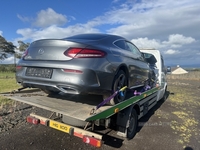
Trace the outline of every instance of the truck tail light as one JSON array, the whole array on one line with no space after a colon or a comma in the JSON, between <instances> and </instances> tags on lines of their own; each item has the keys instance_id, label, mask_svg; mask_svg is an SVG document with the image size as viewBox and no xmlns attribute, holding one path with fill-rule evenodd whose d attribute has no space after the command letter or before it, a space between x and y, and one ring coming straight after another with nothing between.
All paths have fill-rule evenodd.
<instances>
[{"instance_id":1,"label":"truck tail light","mask_svg":"<svg viewBox=\"0 0 200 150\"><path fill-rule=\"evenodd\" d=\"M72 58L101 58L105 56L106 54L106 53L100 50L93 49L81 48L71 48L64 52L64 55Z\"/></svg>"},{"instance_id":2,"label":"truck tail light","mask_svg":"<svg viewBox=\"0 0 200 150\"><path fill-rule=\"evenodd\" d=\"M86 143L87 143L96 147L101 147L102 143L101 140L97 139L93 137L85 136L83 136L83 142Z\"/></svg>"},{"instance_id":3,"label":"truck tail light","mask_svg":"<svg viewBox=\"0 0 200 150\"><path fill-rule=\"evenodd\" d=\"M27 117L27 122L31 123L36 125L40 123L40 120L34 117L30 116Z\"/></svg>"}]
</instances>

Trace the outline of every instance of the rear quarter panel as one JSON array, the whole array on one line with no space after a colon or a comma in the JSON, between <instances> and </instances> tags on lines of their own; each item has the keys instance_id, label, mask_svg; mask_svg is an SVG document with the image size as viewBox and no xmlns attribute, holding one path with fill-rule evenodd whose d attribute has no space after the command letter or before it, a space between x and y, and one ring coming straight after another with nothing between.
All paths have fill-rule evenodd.
<instances>
[{"instance_id":1,"label":"rear quarter panel","mask_svg":"<svg viewBox=\"0 0 200 150\"><path fill-rule=\"evenodd\" d=\"M120 66L124 66L127 67L129 75L128 74L129 80L129 85L130 87L134 86L143 85L144 81L148 79L149 69L149 68L146 62L141 61L143 60L138 60L131 52L120 50L117 47L116 49L112 49L113 55L109 55L107 58L110 63L111 63L113 67L113 71L117 73L118 69L119 71Z\"/></svg>"}]
</instances>

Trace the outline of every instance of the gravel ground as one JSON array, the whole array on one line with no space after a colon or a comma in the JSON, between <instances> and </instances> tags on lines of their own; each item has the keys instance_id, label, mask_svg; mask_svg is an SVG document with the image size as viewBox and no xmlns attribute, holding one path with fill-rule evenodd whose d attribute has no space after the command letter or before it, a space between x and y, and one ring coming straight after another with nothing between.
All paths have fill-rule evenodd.
<instances>
[{"instance_id":1,"label":"gravel ground","mask_svg":"<svg viewBox=\"0 0 200 150\"><path fill-rule=\"evenodd\" d=\"M161 150L159 149L166 150L170 149L179 150L196 150L200 149L200 81L184 80L170 80L168 83L168 99L164 102L160 102L144 117L140 119L137 135L132 140L128 140L117 136L115 131L105 131L108 132L104 138L104 145L99 149L105 150L120 149L125 150L134 149L149 150L147 149ZM24 104L17 102L9 106L0 107L0 149L5 150L15 149L18 150L38 150L42 149L51 150L57 149L62 150L90 150L97 149L92 146L85 144L78 138L70 136L62 132L40 125L33 125L26 122L26 117L33 112L47 117L51 115L51 112Z\"/></svg>"},{"instance_id":2,"label":"gravel ground","mask_svg":"<svg viewBox=\"0 0 200 150\"><path fill-rule=\"evenodd\" d=\"M47 115L47 113L51 113L43 110L43 109L38 108L22 103L18 102L14 102L13 104L3 106L0 110L0 133L2 133L10 130L14 128L23 124L26 124L26 118L30 113L31 112L36 113L40 112L45 115Z\"/></svg>"}]
</instances>

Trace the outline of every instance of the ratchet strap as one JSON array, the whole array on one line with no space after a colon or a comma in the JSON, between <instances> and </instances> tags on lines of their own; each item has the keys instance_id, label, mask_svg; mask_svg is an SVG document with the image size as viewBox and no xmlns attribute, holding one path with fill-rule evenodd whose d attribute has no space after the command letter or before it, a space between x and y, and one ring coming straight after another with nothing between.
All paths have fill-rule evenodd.
<instances>
[{"instance_id":1,"label":"ratchet strap","mask_svg":"<svg viewBox=\"0 0 200 150\"><path fill-rule=\"evenodd\" d=\"M128 87L126 86L124 87L119 90L115 91L112 95L105 99L99 104L95 107L97 108L93 108L90 113L90 114L94 114L94 111L98 109L107 103L119 93L121 93L122 97L123 95L123 93L122 92Z\"/></svg>"}]
</instances>

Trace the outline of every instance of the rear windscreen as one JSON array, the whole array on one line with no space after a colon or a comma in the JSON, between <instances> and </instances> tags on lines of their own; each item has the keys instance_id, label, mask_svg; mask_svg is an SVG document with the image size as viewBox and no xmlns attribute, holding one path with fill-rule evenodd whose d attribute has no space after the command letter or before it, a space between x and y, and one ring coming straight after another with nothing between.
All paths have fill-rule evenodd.
<instances>
[{"instance_id":1,"label":"rear windscreen","mask_svg":"<svg viewBox=\"0 0 200 150\"><path fill-rule=\"evenodd\" d=\"M69 37L63 39L65 40L72 39L76 39L91 40L99 40L104 38L108 36L109 35L101 34L81 34L80 35L76 35Z\"/></svg>"}]
</instances>

